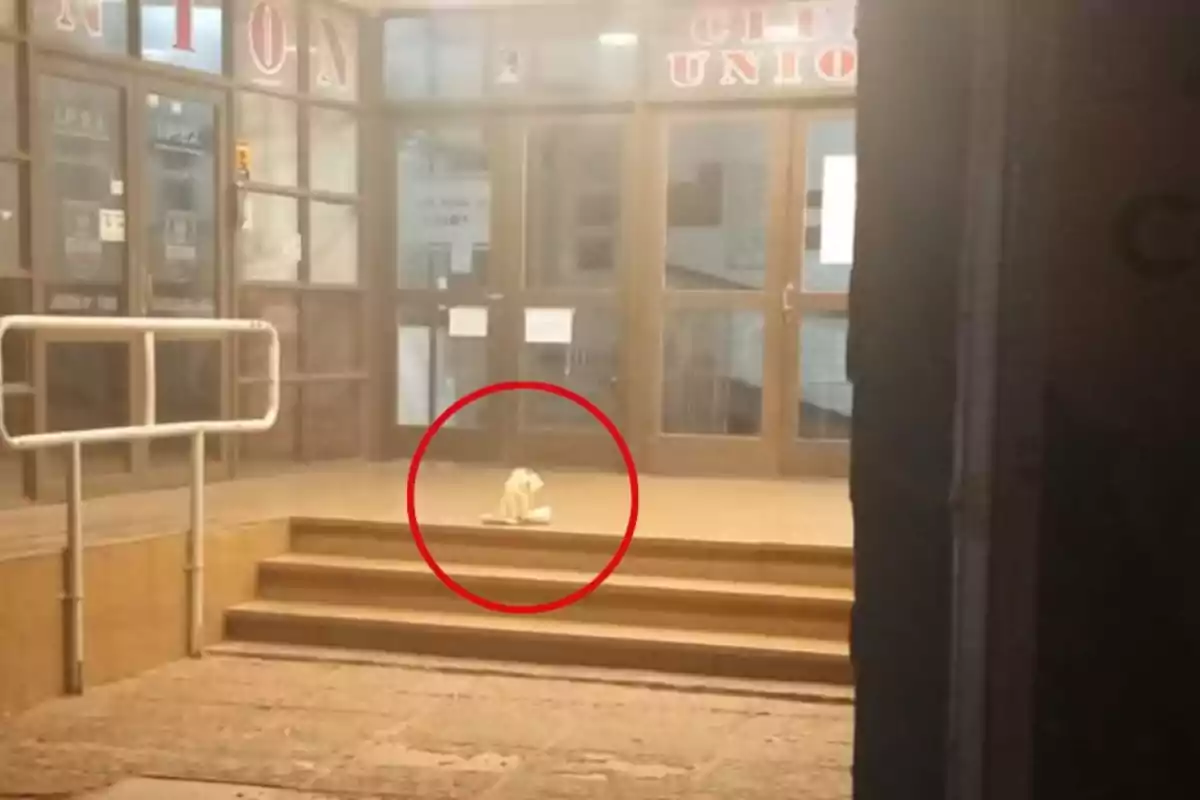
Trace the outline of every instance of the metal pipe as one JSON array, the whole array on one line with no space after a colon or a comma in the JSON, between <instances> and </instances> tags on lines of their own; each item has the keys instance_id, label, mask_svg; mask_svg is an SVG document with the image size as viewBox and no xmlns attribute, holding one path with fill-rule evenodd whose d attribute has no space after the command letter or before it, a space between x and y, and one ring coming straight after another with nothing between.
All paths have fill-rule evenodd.
<instances>
[{"instance_id":1,"label":"metal pipe","mask_svg":"<svg viewBox=\"0 0 1200 800\"><path fill-rule=\"evenodd\" d=\"M142 334L144 369L144 412L143 423L146 427L155 425L156 419L156 355L155 336L153 331L147 331Z\"/></svg>"},{"instance_id":2,"label":"metal pipe","mask_svg":"<svg viewBox=\"0 0 1200 800\"><path fill-rule=\"evenodd\" d=\"M191 657L200 657L204 646L204 530L205 498L204 494L205 474L205 433L198 432L193 435L191 445L191 475L190 518L188 552L189 609L190 621L188 636L188 649Z\"/></svg>"},{"instance_id":3,"label":"metal pipe","mask_svg":"<svg viewBox=\"0 0 1200 800\"><path fill-rule=\"evenodd\" d=\"M66 597L68 609L67 624L68 629L66 675L67 689L70 694L82 694L84 687L83 671L84 659L84 617L83 610L84 588L84 548L82 528L82 446L78 441L70 444L70 463L67 475L67 544L66 549L68 584Z\"/></svg>"}]
</instances>

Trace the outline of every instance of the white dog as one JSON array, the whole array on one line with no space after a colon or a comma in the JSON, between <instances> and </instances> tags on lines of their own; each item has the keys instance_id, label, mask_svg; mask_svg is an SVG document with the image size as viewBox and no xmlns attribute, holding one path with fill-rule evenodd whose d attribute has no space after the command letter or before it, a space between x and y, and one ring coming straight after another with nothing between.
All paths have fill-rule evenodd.
<instances>
[{"instance_id":1,"label":"white dog","mask_svg":"<svg viewBox=\"0 0 1200 800\"><path fill-rule=\"evenodd\" d=\"M545 524L550 522L551 512L549 506L535 507L533 502L536 494L544 486L544 482L535 471L524 468L517 468L512 471L504 485L504 491L496 513L483 516L482 521L488 524L502 524L515 525L531 523Z\"/></svg>"}]
</instances>

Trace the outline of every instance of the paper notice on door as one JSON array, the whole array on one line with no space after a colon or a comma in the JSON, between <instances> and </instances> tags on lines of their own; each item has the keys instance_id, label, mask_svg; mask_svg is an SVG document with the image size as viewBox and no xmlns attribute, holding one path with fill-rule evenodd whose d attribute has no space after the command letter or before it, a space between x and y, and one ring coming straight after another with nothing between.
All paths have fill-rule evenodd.
<instances>
[{"instance_id":1,"label":"paper notice on door","mask_svg":"<svg viewBox=\"0 0 1200 800\"><path fill-rule=\"evenodd\" d=\"M525 312L525 343L534 343L570 344L572 340L574 308L528 308Z\"/></svg>"},{"instance_id":2,"label":"paper notice on door","mask_svg":"<svg viewBox=\"0 0 1200 800\"><path fill-rule=\"evenodd\" d=\"M488 333L488 307L459 306L449 308L448 332L450 337L463 338L486 338Z\"/></svg>"},{"instance_id":3,"label":"paper notice on door","mask_svg":"<svg viewBox=\"0 0 1200 800\"><path fill-rule=\"evenodd\" d=\"M459 241L451 244L450 255L450 273L456 275L470 275L473 271L473 262L474 244L470 241Z\"/></svg>"},{"instance_id":4,"label":"paper notice on door","mask_svg":"<svg viewBox=\"0 0 1200 800\"><path fill-rule=\"evenodd\" d=\"M99 209L99 237L102 242L124 242L126 238L125 231L125 215L123 209Z\"/></svg>"},{"instance_id":5,"label":"paper notice on door","mask_svg":"<svg viewBox=\"0 0 1200 800\"><path fill-rule=\"evenodd\" d=\"M824 170L822 193L820 261L826 265L852 265L854 260L854 240L856 197L856 157L852 155L826 156L823 166Z\"/></svg>"}]
</instances>

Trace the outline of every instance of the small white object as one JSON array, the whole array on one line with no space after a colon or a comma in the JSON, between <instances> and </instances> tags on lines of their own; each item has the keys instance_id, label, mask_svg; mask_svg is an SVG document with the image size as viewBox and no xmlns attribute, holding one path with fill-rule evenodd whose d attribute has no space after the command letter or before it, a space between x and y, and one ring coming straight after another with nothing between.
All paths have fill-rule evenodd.
<instances>
[{"instance_id":1,"label":"small white object","mask_svg":"<svg viewBox=\"0 0 1200 800\"><path fill-rule=\"evenodd\" d=\"M450 308L448 314L449 318L448 327L449 336L459 338L486 338L488 334L488 307L458 306Z\"/></svg>"},{"instance_id":2,"label":"small white object","mask_svg":"<svg viewBox=\"0 0 1200 800\"><path fill-rule=\"evenodd\" d=\"M530 524L548 524L551 519L551 510L549 506L534 507L535 494L544 487L544 482L535 471L525 468L517 468L512 471L504 485L504 491L496 512L482 517L484 524L505 524L509 525Z\"/></svg>"},{"instance_id":3,"label":"small white object","mask_svg":"<svg viewBox=\"0 0 1200 800\"><path fill-rule=\"evenodd\" d=\"M179 115L182 114L183 107L182 102L178 101L172 101L170 105L170 112L175 115Z\"/></svg>"},{"instance_id":4,"label":"small white object","mask_svg":"<svg viewBox=\"0 0 1200 800\"><path fill-rule=\"evenodd\" d=\"M148 107L153 108L157 108L160 103L160 99L158 95L153 93L149 93L146 98L146 103Z\"/></svg>"},{"instance_id":5,"label":"small white object","mask_svg":"<svg viewBox=\"0 0 1200 800\"><path fill-rule=\"evenodd\" d=\"M7 222L12 220L14 216L14 212L9 209L0 209L0 220Z\"/></svg>"},{"instance_id":6,"label":"small white object","mask_svg":"<svg viewBox=\"0 0 1200 800\"><path fill-rule=\"evenodd\" d=\"M448 278L444 276L438 276L436 280L436 286L439 291L443 291L447 290L448 286Z\"/></svg>"},{"instance_id":7,"label":"small white object","mask_svg":"<svg viewBox=\"0 0 1200 800\"><path fill-rule=\"evenodd\" d=\"M125 214L123 209L99 209L99 237L102 242L125 242Z\"/></svg>"},{"instance_id":8,"label":"small white object","mask_svg":"<svg viewBox=\"0 0 1200 800\"><path fill-rule=\"evenodd\" d=\"M450 273L457 275L470 275L473 270L474 243L470 241L458 241L451 244L450 254Z\"/></svg>"},{"instance_id":9,"label":"small white object","mask_svg":"<svg viewBox=\"0 0 1200 800\"><path fill-rule=\"evenodd\" d=\"M820 259L823 264L851 266L854 260L854 247L856 192L856 156L851 155L826 156L823 166L823 184L822 191Z\"/></svg>"},{"instance_id":10,"label":"small white object","mask_svg":"<svg viewBox=\"0 0 1200 800\"><path fill-rule=\"evenodd\" d=\"M525 343L533 343L571 344L573 335L573 308L526 308L525 313Z\"/></svg>"},{"instance_id":11,"label":"small white object","mask_svg":"<svg viewBox=\"0 0 1200 800\"><path fill-rule=\"evenodd\" d=\"M124 184L123 180L117 179L112 179L110 182L110 194L113 196L124 196Z\"/></svg>"}]
</instances>

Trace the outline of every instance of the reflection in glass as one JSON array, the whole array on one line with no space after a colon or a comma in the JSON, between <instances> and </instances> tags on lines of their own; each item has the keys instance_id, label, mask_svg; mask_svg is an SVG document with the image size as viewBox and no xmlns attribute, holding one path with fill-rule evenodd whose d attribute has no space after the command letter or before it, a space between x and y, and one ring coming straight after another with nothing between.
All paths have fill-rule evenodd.
<instances>
[{"instance_id":1,"label":"reflection in glass","mask_svg":"<svg viewBox=\"0 0 1200 800\"><path fill-rule=\"evenodd\" d=\"M798 411L798 428L800 439L850 440L853 399L853 388L847 376L846 364L848 317L845 313L817 313L809 312L802 317L800 327L800 407Z\"/></svg>"},{"instance_id":2,"label":"reflection in glass","mask_svg":"<svg viewBox=\"0 0 1200 800\"><path fill-rule=\"evenodd\" d=\"M310 112L310 185L314 190L352 194L357 192L358 175L357 142L358 133L356 119L351 113L318 107L311 107Z\"/></svg>"},{"instance_id":3,"label":"reflection in glass","mask_svg":"<svg viewBox=\"0 0 1200 800\"><path fill-rule=\"evenodd\" d=\"M592 4L567 8L513 7L498 11L493 20L491 43L493 64L505 53L518 53L520 62L513 81L507 82L495 78L500 73L494 66L491 91L499 95L539 95L573 99L629 96L636 83L638 59L638 42L633 14L623 14L611 4Z\"/></svg>"},{"instance_id":4,"label":"reflection in glass","mask_svg":"<svg viewBox=\"0 0 1200 800\"><path fill-rule=\"evenodd\" d=\"M255 193L251 193L242 198L243 222L237 236L239 273L241 281L272 282L292 282L297 280L301 253L301 241L298 223L298 201L293 197Z\"/></svg>"},{"instance_id":5,"label":"reflection in glass","mask_svg":"<svg viewBox=\"0 0 1200 800\"><path fill-rule=\"evenodd\" d=\"M481 97L484 93L484 74L486 66L487 19L479 13L459 12L387 19L384 24L384 57L385 85L388 96L395 99L468 99Z\"/></svg>"},{"instance_id":6,"label":"reflection in glass","mask_svg":"<svg viewBox=\"0 0 1200 800\"><path fill-rule=\"evenodd\" d=\"M619 424L617 386L620 332L622 328L620 315L611 309L577 308L573 315L573 323L570 343L524 343L520 355L521 380L548 382L563 386L590 400ZM581 428L596 431L597 422L586 410L565 399L540 392L520 392L521 427L525 429Z\"/></svg>"},{"instance_id":7,"label":"reflection in glass","mask_svg":"<svg viewBox=\"0 0 1200 800\"><path fill-rule=\"evenodd\" d=\"M424 318L421 309L401 309L397 332L397 424L428 426L455 400L488 384L488 338L450 336L447 310L443 308ZM487 400L468 405L448 420L445 426L453 428L481 428Z\"/></svg>"},{"instance_id":8,"label":"reflection in glass","mask_svg":"<svg viewBox=\"0 0 1200 800\"><path fill-rule=\"evenodd\" d=\"M818 119L809 124L807 139L806 172L806 190L807 206L805 218L802 291L817 293L844 293L849 291L853 252L854 210L854 186L845 186L847 169L855 169L852 160L856 152L855 119L850 117L838 119Z\"/></svg>"},{"instance_id":9,"label":"reflection in glass","mask_svg":"<svg viewBox=\"0 0 1200 800\"><path fill-rule=\"evenodd\" d=\"M698 290L746 290L763 288L766 269L765 243L768 214L768 137L765 125L757 121L729 120L705 120L672 125L668 147L668 183L665 281L668 288Z\"/></svg>"},{"instance_id":10,"label":"reflection in glass","mask_svg":"<svg viewBox=\"0 0 1200 800\"><path fill-rule=\"evenodd\" d=\"M297 185L298 123L297 104L293 101L255 93L237 93L237 139L248 146L252 155L249 180L256 183L283 186Z\"/></svg>"},{"instance_id":11,"label":"reflection in glass","mask_svg":"<svg viewBox=\"0 0 1200 800\"><path fill-rule=\"evenodd\" d=\"M397 278L399 287L406 289L450 288L483 285L486 281L490 241L491 189L488 155L482 131L477 128L406 131L399 140L398 175L398 253Z\"/></svg>"},{"instance_id":12,"label":"reflection in glass","mask_svg":"<svg viewBox=\"0 0 1200 800\"><path fill-rule=\"evenodd\" d=\"M355 285L358 279L358 222L357 207L353 205L332 204L312 201L310 205L310 283L318 284Z\"/></svg>"},{"instance_id":13,"label":"reflection in glass","mask_svg":"<svg viewBox=\"0 0 1200 800\"><path fill-rule=\"evenodd\" d=\"M616 288L620 247L622 132L620 121L585 123L543 123L530 130L527 152L527 219L526 284L533 287Z\"/></svg>"},{"instance_id":14,"label":"reflection in glass","mask_svg":"<svg viewBox=\"0 0 1200 800\"><path fill-rule=\"evenodd\" d=\"M125 55L128 51L128 3L123 0L30 0L33 14L33 32L42 37L53 37L73 48L96 52Z\"/></svg>"},{"instance_id":15,"label":"reflection in glass","mask_svg":"<svg viewBox=\"0 0 1200 800\"><path fill-rule=\"evenodd\" d=\"M141 0L141 46L144 60L213 73L221 73L223 69L222 35L223 31L222 0L190 0L186 4L175 0ZM180 25L179 13L189 15Z\"/></svg>"},{"instance_id":16,"label":"reflection in glass","mask_svg":"<svg viewBox=\"0 0 1200 800\"><path fill-rule=\"evenodd\" d=\"M690 309L669 311L664 320L662 431L668 434L709 434L758 435L762 426L763 363L763 314L757 311Z\"/></svg>"}]
</instances>

